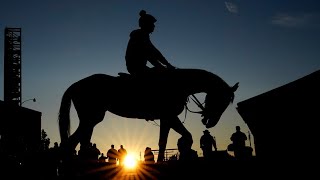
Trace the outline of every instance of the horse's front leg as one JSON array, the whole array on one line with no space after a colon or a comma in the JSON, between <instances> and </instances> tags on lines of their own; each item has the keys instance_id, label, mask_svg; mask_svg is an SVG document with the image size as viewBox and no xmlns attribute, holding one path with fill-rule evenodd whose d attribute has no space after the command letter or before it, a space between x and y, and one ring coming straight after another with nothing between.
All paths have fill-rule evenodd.
<instances>
[{"instance_id":1,"label":"horse's front leg","mask_svg":"<svg viewBox=\"0 0 320 180\"><path fill-rule=\"evenodd\" d=\"M170 131L169 119L165 118L167 119L160 119L160 134L158 146L159 146L159 151L158 155L157 162L163 162L164 160L165 151L167 143L169 131Z\"/></svg>"}]
</instances>

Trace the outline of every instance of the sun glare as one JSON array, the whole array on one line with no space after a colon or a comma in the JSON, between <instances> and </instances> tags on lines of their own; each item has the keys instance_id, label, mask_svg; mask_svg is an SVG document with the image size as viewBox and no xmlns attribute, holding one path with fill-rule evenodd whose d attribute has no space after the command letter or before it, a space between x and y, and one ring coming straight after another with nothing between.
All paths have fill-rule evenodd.
<instances>
[{"instance_id":1,"label":"sun glare","mask_svg":"<svg viewBox=\"0 0 320 180\"><path fill-rule=\"evenodd\" d=\"M124 165L125 167L131 169L135 168L137 164L137 160L136 159L133 155L129 154L125 157Z\"/></svg>"}]
</instances>

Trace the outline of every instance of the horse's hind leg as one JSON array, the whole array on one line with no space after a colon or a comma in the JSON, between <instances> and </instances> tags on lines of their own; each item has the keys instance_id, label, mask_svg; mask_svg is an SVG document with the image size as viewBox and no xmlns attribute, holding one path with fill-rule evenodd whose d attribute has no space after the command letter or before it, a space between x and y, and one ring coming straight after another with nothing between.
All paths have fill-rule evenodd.
<instances>
[{"instance_id":1,"label":"horse's hind leg","mask_svg":"<svg viewBox=\"0 0 320 180\"><path fill-rule=\"evenodd\" d=\"M68 141L71 146L72 149L75 149L77 145L78 145L81 141L83 145L85 144L89 144L91 136L93 129L94 128L90 126L85 123L79 123L79 125L75 132L70 136Z\"/></svg>"},{"instance_id":2,"label":"horse's hind leg","mask_svg":"<svg viewBox=\"0 0 320 180\"><path fill-rule=\"evenodd\" d=\"M87 111L82 111L78 113L79 119L79 126L77 130L78 132L77 136L78 140L79 141L81 146L88 146L90 143L94 128L97 124L103 120L105 113L105 111L101 110L100 111L96 110L95 111L91 111L85 110Z\"/></svg>"}]
</instances>

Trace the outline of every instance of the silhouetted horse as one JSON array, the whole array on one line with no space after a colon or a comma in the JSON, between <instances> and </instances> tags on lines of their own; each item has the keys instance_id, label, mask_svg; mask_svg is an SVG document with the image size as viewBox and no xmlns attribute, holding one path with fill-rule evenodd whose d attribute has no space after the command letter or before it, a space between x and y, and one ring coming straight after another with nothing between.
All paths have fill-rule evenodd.
<instances>
[{"instance_id":1,"label":"silhouetted horse","mask_svg":"<svg viewBox=\"0 0 320 180\"><path fill-rule=\"evenodd\" d=\"M78 144L85 145L90 142L94 127L103 120L106 110L122 117L143 119L148 120L160 120L159 152L157 162L163 161L164 157L164 153L170 128L174 130L192 143L192 136L179 119L178 116L185 108L189 96L198 93L206 93L204 108L199 102L198 106L203 110L199 112L203 117L202 122L208 129L215 126L228 105L233 102L234 97L234 93L238 87L238 82L232 88L223 80L218 76L205 70L195 69L177 69L165 71L160 73L155 72L148 74L148 77L136 77L129 75L121 75L117 77L104 74L95 74L85 78L71 85L66 91L63 96L59 113L59 127L61 139L61 144L66 148L75 149ZM79 118L79 125L75 132L69 137L70 133L70 115L71 101L73 103Z\"/></svg>"}]
</instances>

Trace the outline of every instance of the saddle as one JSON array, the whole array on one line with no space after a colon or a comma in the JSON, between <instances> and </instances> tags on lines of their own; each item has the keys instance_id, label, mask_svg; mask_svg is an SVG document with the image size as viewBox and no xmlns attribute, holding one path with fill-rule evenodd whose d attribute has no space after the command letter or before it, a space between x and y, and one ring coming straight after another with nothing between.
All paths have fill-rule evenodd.
<instances>
[{"instance_id":1,"label":"saddle","mask_svg":"<svg viewBox=\"0 0 320 180\"><path fill-rule=\"evenodd\" d=\"M159 78L165 76L163 75L168 75L168 72L173 72L171 71L176 69L154 69L148 72L143 75L138 75L140 76L134 75L132 75L128 73L124 72L120 72L118 73L119 77L132 77L141 79L145 79L145 78L149 79L150 77L153 78Z\"/></svg>"},{"instance_id":2,"label":"saddle","mask_svg":"<svg viewBox=\"0 0 320 180\"><path fill-rule=\"evenodd\" d=\"M142 85L147 83L149 87L155 86L158 87L162 84L167 81L170 81L170 76L166 71L160 72L155 71L155 72L143 74L144 75L132 75L128 73L124 72L119 72L118 74L118 78L122 81L130 81L130 83L133 83L137 85L141 84Z\"/></svg>"},{"instance_id":3,"label":"saddle","mask_svg":"<svg viewBox=\"0 0 320 180\"><path fill-rule=\"evenodd\" d=\"M124 72L119 72L118 74L120 78L124 78L133 80L144 81L148 79L148 80L153 79L157 79L157 78L161 77L159 72L147 73L143 75L132 75L128 73Z\"/></svg>"},{"instance_id":4,"label":"saddle","mask_svg":"<svg viewBox=\"0 0 320 180\"><path fill-rule=\"evenodd\" d=\"M127 78L131 76L133 76L128 73L122 72L120 72L118 73L119 77L127 77Z\"/></svg>"}]
</instances>

